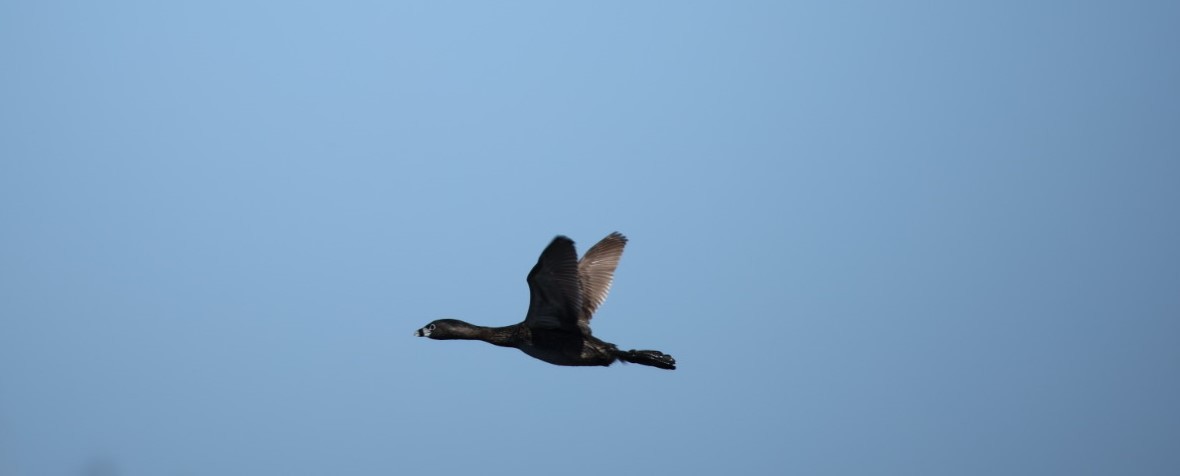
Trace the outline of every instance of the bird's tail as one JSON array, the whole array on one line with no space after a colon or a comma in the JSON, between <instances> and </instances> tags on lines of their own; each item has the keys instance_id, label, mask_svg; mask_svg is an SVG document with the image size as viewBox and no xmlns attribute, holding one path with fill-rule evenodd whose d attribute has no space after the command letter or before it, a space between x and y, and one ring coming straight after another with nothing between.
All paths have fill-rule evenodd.
<instances>
[{"instance_id":1,"label":"bird's tail","mask_svg":"<svg viewBox=\"0 0 1180 476\"><path fill-rule=\"evenodd\" d=\"M658 351L650 350L637 350L621 351L616 351L616 357L620 360L627 362L634 363L656 367L663 369L672 370L676 368L676 360L671 356Z\"/></svg>"}]
</instances>

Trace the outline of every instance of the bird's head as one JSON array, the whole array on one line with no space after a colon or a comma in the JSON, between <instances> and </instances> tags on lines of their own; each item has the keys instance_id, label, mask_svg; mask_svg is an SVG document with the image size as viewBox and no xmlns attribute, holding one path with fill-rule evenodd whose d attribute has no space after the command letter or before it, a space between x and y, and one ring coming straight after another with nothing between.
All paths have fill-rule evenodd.
<instances>
[{"instance_id":1,"label":"bird's head","mask_svg":"<svg viewBox=\"0 0 1180 476\"><path fill-rule=\"evenodd\" d=\"M440 319L434 321L419 329L414 334L419 337L426 337L437 340L460 339L467 338L474 326L466 322L455 319Z\"/></svg>"}]
</instances>

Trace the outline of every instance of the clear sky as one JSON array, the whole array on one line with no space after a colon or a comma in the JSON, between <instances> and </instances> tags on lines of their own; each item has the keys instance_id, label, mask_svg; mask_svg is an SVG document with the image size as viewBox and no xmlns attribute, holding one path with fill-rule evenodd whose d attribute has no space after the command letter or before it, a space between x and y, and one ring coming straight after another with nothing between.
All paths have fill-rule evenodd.
<instances>
[{"instance_id":1,"label":"clear sky","mask_svg":"<svg viewBox=\"0 0 1180 476\"><path fill-rule=\"evenodd\" d=\"M0 475L154 476L467 474L676 475L754 474L911 475L1180 474L1180 3L1143 1L841 2L490 2L39 1L0 3ZM526 274L553 235L568 234L583 250L615 229L631 238L608 301L593 320L595 335L626 348L659 349L678 358L676 372L629 364L597 369L558 367L484 343L431 341L410 335L429 320L448 316L490 326L518 323L528 306Z\"/></svg>"}]
</instances>

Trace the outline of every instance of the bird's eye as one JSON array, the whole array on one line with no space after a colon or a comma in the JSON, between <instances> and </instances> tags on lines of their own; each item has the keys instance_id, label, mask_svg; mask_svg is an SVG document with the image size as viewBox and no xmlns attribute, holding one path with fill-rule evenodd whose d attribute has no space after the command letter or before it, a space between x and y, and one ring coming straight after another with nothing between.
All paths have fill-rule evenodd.
<instances>
[{"instance_id":1,"label":"bird's eye","mask_svg":"<svg viewBox=\"0 0 1180 476\"><path fill-rule=\"evenodd\" d=\"M428 330L433 330L436 328L435 324L431 323L433 324L429 324L427 327Z\"/></svg>"}]
</instances>

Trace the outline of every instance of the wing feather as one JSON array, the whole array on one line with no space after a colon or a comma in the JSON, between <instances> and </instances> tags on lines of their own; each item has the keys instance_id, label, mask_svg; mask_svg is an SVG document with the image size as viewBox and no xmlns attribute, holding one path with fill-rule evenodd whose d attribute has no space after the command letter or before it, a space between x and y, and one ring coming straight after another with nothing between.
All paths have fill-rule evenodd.
<instances>
[{"instance_id":1,"label":"wing feather","mask_svg":"<svg viewBox=\"0 0 1180 476\"><path fill-rule=\"evenodd\" d=\"M578 274L582 299L578 324L582 327L585 334L589 335L589 322L597 308L605 301L609 293L613 280L613 275L620 261L625 246L628 238L618 232L613 232L589 249L578 263Z\"/></svg>"},{"instance_id":2,"label":"wing feather","mask_svg":"<svg viewBox=\"0 0 1180 476\"><path fill-rule=\"evenodd\" d=\"M530 290L530 306L525 318L525 324L534 329L560 330L578 333L582 332L577 318L583 306L580 286L577 256L573 241L564 236L557 236L545 249L528 275L527 280Z\"/></svg>"}]
</instances>

